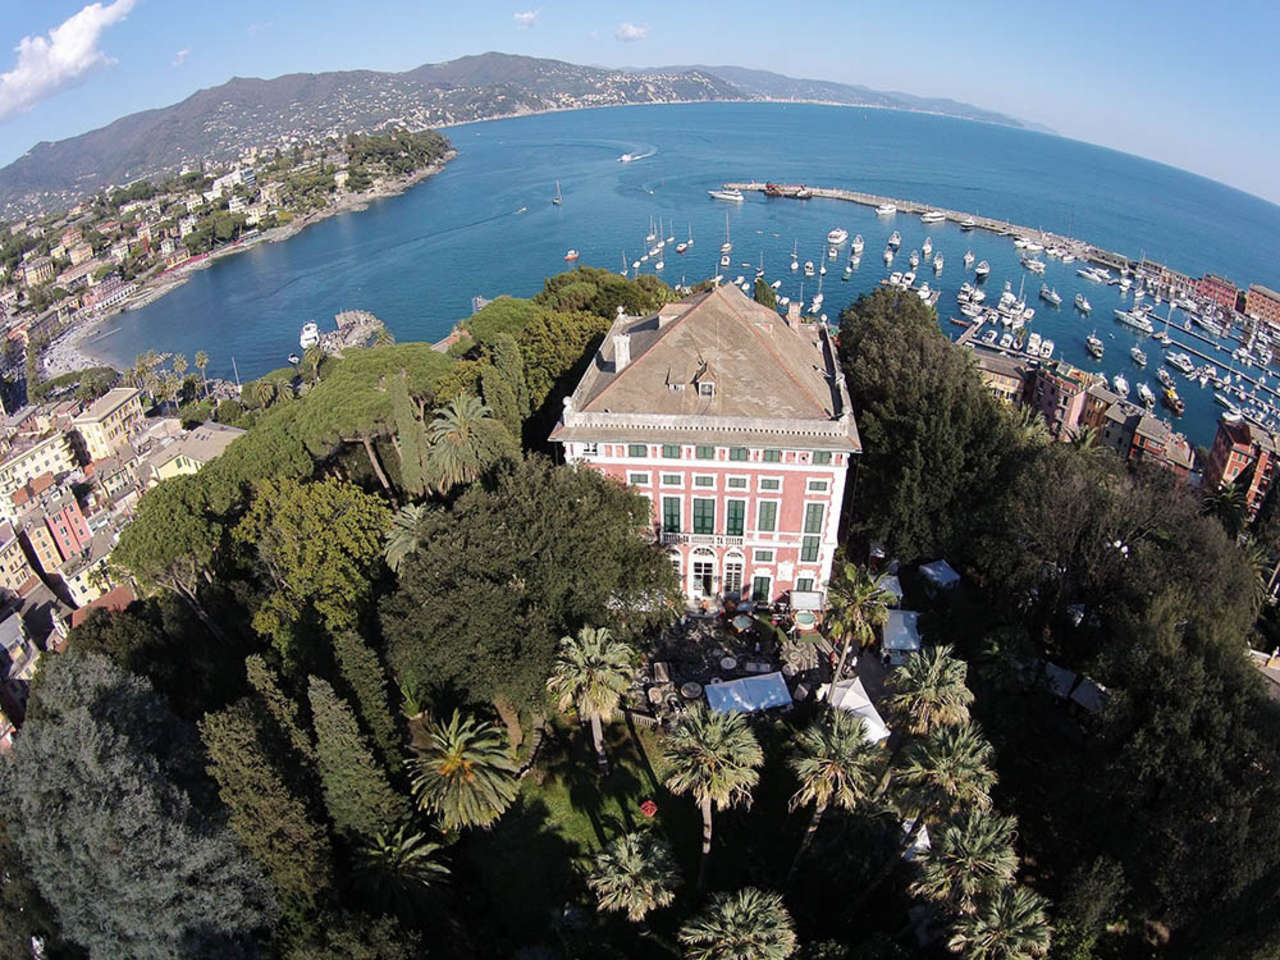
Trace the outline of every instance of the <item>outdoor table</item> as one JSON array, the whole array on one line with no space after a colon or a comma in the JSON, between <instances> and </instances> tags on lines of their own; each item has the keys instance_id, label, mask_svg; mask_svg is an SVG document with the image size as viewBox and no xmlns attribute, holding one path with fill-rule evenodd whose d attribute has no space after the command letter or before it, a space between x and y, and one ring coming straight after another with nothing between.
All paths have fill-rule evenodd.
<instances>
[{"instance_id":1,"label":"outdoor table","mask_svg":"<svg viewBox=\"0 0 1280 960\"><path fill-rule=\"evenodd\" d=\"M662 690L658 687L655 686L650 688L648 692L648 699L652 704L657 705L661 703L664 695Z\"/></svg>"},{"instance_id":2,"label":"outdoor table","mask_svg":"<svg viewBox=\"0 0 1280 960\"><path fill-rule=\"evenodd\" d=\"M732 670L736 668L738 664L737 658L730 656L723 656L719 662L722 669L727 670Z\"/></svg>"},{"instance_id":3,"label":"outdoor table","mask_svg":"<svg viewBox=\"0 0 1280 960\"><path fill-rule=\"evenodd\" d=\"M681 695L687 699L694 700L700 698L703 692L703 688L701 684L695 681L689 681L681 686Z\"/></svg>"},{"instance_id":4,"label":"outdoor table","mask_svg":"<svg viewBox=\"0 0 1280 960\"><path fill-rule=\"evenodd\" d=\"M731 621L734 628L741 632L746 631L752 627L753 621L751 617L740 614Z\"/></svg>"}]
</instances>

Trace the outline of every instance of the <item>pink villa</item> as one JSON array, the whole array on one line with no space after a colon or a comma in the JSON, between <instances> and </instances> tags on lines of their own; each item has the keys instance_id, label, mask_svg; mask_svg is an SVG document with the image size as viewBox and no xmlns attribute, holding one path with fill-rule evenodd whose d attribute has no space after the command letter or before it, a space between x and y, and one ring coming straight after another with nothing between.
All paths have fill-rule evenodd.
<instances>
[{"instance_id":1,"label":"pink villa","mask_svg":"<svg viewBox=\"0 0 1280 960\"><path fill-rule=\"evenodd\" d=\"M750 299L731 284L669 304L647 318L619 315L565 408L551 439L561 444L567 462L583 462L633 488L651 500L654 534L667 549L691 605L736 595L767 603L790 591L823 591L829 578L836 549L847 471L861 444L834 341L824 324L803 324L795 308L786 319Z\"/></svg>"}]
</instances>

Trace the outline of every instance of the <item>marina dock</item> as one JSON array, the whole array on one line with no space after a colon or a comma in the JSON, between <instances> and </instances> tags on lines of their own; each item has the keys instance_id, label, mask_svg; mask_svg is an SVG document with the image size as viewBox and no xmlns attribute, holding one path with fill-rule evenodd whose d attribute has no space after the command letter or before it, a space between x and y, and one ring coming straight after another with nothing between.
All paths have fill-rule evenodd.
<instances>
[{"instance_id":1,"label":"marina dock","mask_svg":"<svg viewBox=\"0 0 1280 960\"><path fill-rule=\"evenodd\" d=\"M1022 236L1035 238L1046 245L1056 245L1073 254L1077 260L1087 261L1116 270L1133 270L1141 263L1119 253L1099 248L1085 241L968 212L951 210L913 201L836 188L812 187L805 185L776 185L780 192L773 195L788 199L826 198L855 203L875 208L885 204L893 204L898 212L913 215L935 212L944 215L947 221L957 225L973 220L974 229L981 229L1002 236ZM764 193L768 184L760 181L724 183L724 188Z\"/></svg>"}]
</instances>

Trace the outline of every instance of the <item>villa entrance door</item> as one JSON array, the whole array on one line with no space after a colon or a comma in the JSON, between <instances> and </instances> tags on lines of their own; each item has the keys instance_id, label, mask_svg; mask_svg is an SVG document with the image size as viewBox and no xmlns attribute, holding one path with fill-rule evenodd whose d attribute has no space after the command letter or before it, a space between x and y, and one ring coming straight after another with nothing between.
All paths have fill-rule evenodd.
<instances>
[{"instance_id":1,"label":"villa entrance door","mask_svg":"<svg viewBox=\"0 0 1280 960\"><path fill-rule=\"evenodd\" d=\"M714 555L709 551L699 551L694 552L692 560L692 574L691 593L694 600L714 597Z\"/></svg>"}]
</instances>

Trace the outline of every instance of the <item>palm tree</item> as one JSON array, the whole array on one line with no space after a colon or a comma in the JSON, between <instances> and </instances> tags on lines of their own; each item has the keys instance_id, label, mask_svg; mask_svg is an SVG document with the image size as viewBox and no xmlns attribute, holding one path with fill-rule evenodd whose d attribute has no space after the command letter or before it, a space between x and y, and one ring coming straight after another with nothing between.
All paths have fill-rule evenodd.
<instances>
[{"instance_id":1,"label":"palm tree","mask_svg":"<svg viewBox=\"0 0 1280 960\"><path fill-rule=\"evenodd\" d=\"M355 870L358 879L377 899L380 904L389 908L411 910L420 903L419 897L425 889L443 882L449 876L449 869L438 857L442 846L429 840L424 833L409 833L409 825L403 825L394 830L385 830L357 850Z\"/></svg>"},{"instance_id":2,"label":"palm tree","mask_svg":"<svg viewBox=\"0 0 1280 960\"><path fill-rule=\"evenodd\" d=\"M962 952L967 960L1034 960L1048 953L1051 939L1050 925L1046 917L1046 900L1027 888L1010 884L1005 886L982 903L974 914L960 917L955 924L948 946L955 952Z\"/></svg>"},{"instance_id":3,"label":"palm tree","mask_svg":"<svg viewBox=\"0 0 1280 960\"><path fill-rule=\"evenodd\" d=\"M434 721L426 727L426 742L413 762L413 788L419 806L438 815L443 830L454 831L466 826L487 827L499 819L513 801L517 792L516 775L518 766L504 737L492 724L469 717L464 719L456 709L449 722Z\"/></svg>"},{"instance_id":4,"label":"palm tree","mask_svg":"<svg viewBox=\"0 0 1280 960\"><path fill-rule=\"evenodd\" d=\"M264 410L269 407L274 400L277 392L275 384L267 380L259 380L254 387L254 397L260 407Z\"/></svg>"},{"instance_id":5,"label":"palm tree","mask_svg":"<svg viewBox=\"0 0 1280 960\"><path fill-rule=\"evenodd\" d=\"M810 822L793 862L788 877L793 876L810 844L828 807L833 805L848 812L867 798L874 783L875 747L867 740L864 720L860 717L845 710L829 710L800 733L796 742L796 752L788 763L799 779L800 787L790 799L789 810L811 803L814 808Z\"/></svg>"},{"instance_id":6,"label":"palm tree","mask_svg":"<svg viewBox=\"0 0 1280 960\"><path fill-rule=\"evenodd\" d=\"M1246 499L1244 487L1238 480L1221 485L1218 489L1205 494L1203 501L1203 512L1218 519L1230 538L1237 538L1244 527L1247 518Z\"/></svg>"},{"instance_id":7,"label":"palm tree","mask_svg":"<svg viewBox=\"0 0 1280 960\"><path fill-rule=\"evenodd\" d=\"M384 554L387 564L397 574L405 559L417 549L421 542L421 537L430 514L429 507L411 504L403 507L394 514L391 529L387 532Z\"/></svg>"},{"instance_id":8,"label":"palm tree","mask_svg":"<svg viewBox=\"0 0 1280 960\"><path fill-rule=\"evenodd\" d=\"M624 693L630 685L636 653L630 645L613 637L608 629L583 626L577 637L567 636L562 637L553 672L547 682L547 690L557 698L560 711L576 708L580 716L590 722L594 746L601 774L607 773L608 763L603 740L603 724L611 721Z\"/></svg>"},{"instance_id":9,"label":"palm tree","mask_svg":"<svg viewBox=\"0 0 1280 960\"><path fill-rule=\"evenodd\" d=\"M1013 881L1019 862L1013 844L1016 819L970 808L962 820L948 824L932 834L930 848L921 852L922 875L912 886L911 893L944 904L957 915L971 915L976 912L979 897L992 894Z\"/></svg>"},{"instance_id":10,"label":"palm tree","mask_svg":"<svg viewBox=\"0 0 1280 960\"><path fill-rule=\"evenodd\" d=\"M669 769L665 784L676 795L691 794L702 813L703 823L702 853L696 888L704 889L706 868L711 846L713 808L724 809L738 803L750 805L751 791L759 781L759 768L763 763L763 752L743 713L711 713L699 705L683 715L663 744L664 760Z\"/></svg>"},{"instance_id":11,"label":"palm tree","mask_svg":"<svg viewBox=\"0 0 1280 960\"><path fill-rule=\"evenodd\" d=\"M681 928L678 935L686 960L783 960L793 954L797 941L791 918L778 893L767 893L755 888L748 887L733 893L713 894L710 904Z\"/></svg>"},{"instance_id":12,"label":"palm tree","mask_svg":"<svg viewBox=\"0 0 1280 960\"><path fill-rule=\"evenodd\" d=\"M942 726L953 726L969 720L969 706L975 698L966 685L967 664L953 656L953 646L943 645L912 654L904 665L889 678L889 685L894 692L887 702L890 710L904 720L910 733L917 736L927 736Z\"/></svg>"},{"instance_id":13,"label":"palm tree","mask_svg":"<svg viewBox=\"0 0 1280 960\"><path fill-rule=\"evenodd\" d=\"M674 889L680 882L679 873L671 850L666 841L651 830L621 834L597 855L587 878L588 887L595 893L600 909L625 913L632 922L641 922L650 911L670 904L674 898Z\"/></svg>"},{"instance_id":14,"label":"palm tree","mask_svg":"<svg viewBox=\"0 0 1280 960\"><path fill-rule=\"evenodd\" d=\"M319 379L320 366L327 355L322 345L316 344L304 349L301 366L309 371L310 382L313 386Z\"/></svg>"},{"instance_id":15,"label":"palm tree","mask_svg":"<svg viewBox=\"0 0 1280 960\"><path fill-rule=\"evenodd\" d=\"M1022 407L1014 414L1013 423L1015 433L1025 446L1038 447L1046 446L1053 440L1046 422L1037 410L1031 407Z\"/></svg>"},{"instance_id":16,"label":"palm tree","mask_svg":"<svg viewBox=\"0 0 1280 960\"><path fill-rule=\"evenodd\" d=\"M443 407L437 409L429 429L430 449L429 459L440 493L445 494L455 486L475 480L481 472L481 449L480 424L491 416L491 410L477 398L468 394L462 394Z\"/></svg>"},{"instance_id":17,"label":"palm tree","mask_svg":"<svg viewBox=\"0 0 1280 960\"><path fill-rule=\"evenodd\" d=\"M843 675L848 655L855 641L864 649L875 640L874 628L883 626L887 620L888 608L896 599L892 593L880 587L878 578L872 579L871 572L845 561L828 585L828 609L825 615L825 621L842 642L842 652L828 696L829 701L834 694L835 684Z\"/></svg>"},{"instance_id":18,"label":"palm tree","mask_svg":"<svg viewBox=\"0 0 1280 960\"><path fill-rule=\"evenodd\" d=\"M179 353L174 356L171 364L173 372L180 378L184 374L188 367L188 362L184 354Z\"/></svg>"},{"instance_id":19,"label":"palm tree","mask_svg":"<svg viewBox=\"0 0 1280 960\"><path fill-rule=\"evenodd\" d=\"M199 350L195 353L194 360L194 365L200 373L202 382L202 392L204 396L208 397L208 391L206 371L210 361L208 354L203 350Z\"/></svg>"},{"instance_id":20,"label":"palm tree","mask_svg":"<svg viewBox=\"0 0 1280 960\"><path fill-rule=\"evenodd\" d=\"M1079 428L1071 440L1072 445L1078 450L1087 451L1092 450L1096 447L1099 437L1099 432L1094 426L1086 425Z\"/></svg>"},{"instance_id":21,"label":"palm tree","mask_svg":"<svg viewBox=\"0 0 1280 960\"><path fill-rule=\"evenodd\" d=\"M906 763L899 775L914 797L918 811L917 820L922 824L927 818L926 813L932 810L950 811L958 807L974 807L984 810L990 806L990 791L996 782L996 775L989 765L994 752L975 723L967 722L959 725L938 729L926 739L913 744L907 755Z\"/></svg>"}]
</instances>

